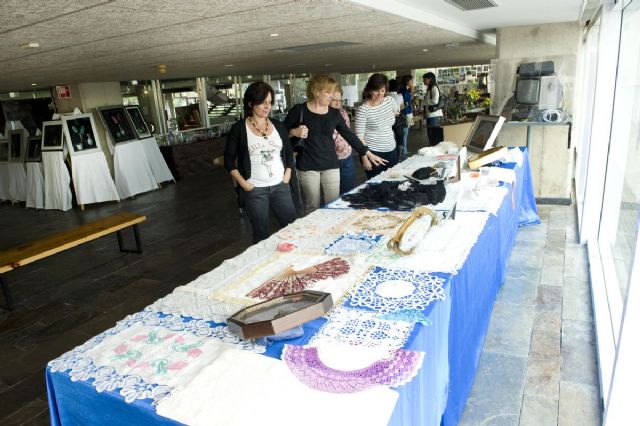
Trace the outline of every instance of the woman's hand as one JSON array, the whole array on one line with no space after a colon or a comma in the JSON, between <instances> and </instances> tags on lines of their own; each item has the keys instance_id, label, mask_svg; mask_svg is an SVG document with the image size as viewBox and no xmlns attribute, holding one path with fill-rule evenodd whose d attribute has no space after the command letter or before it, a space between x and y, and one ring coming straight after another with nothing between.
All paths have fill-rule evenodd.
<instances>
[{"instance_id":1,"label":"woman's hand","mask_svg":"<svg viewBox=\"0 0 640 426\"><path fill-rule=\"evenodd\" d=\"M291 136L297 137L303 139L307 138L308 134L308 130L307 126L303 125L302 125L298 127L290 130L290 136Z\"/></svg>"},{"instance_id":2,"label":"woman's hand","mask_svg":"<svg viewBox=\"0 0 640 426\"><path fill-rule=\"evenodd\" d=\"M291 177L291 169L287 167L284 173L282 182L287 185L290 181Z\"/></svg>"},{"instance_id":3,"label":"woman's hand","mask_svg":"<svg viewBox=\"0 0 640 426\"><path fill-rule=\"evenodd\" d=\"M386 160L374 154L370 151L367 151L363 160L363 167L365 163L365 159L369 162L375 166L377 166L384 165L388 163L388 160ZM365 170L367 170L366 167Z\"/></svg>"},{"instance_id":4,"label":"woman's hand","mask_svg":"<svg viewBox=\"0 0 640 426\"><path fill-rule=\"evenodd\" d=\"M373 166L365 154L362 158L363 169L367 171L368 171L372 170Z\"/></svg>"}]
</instances>

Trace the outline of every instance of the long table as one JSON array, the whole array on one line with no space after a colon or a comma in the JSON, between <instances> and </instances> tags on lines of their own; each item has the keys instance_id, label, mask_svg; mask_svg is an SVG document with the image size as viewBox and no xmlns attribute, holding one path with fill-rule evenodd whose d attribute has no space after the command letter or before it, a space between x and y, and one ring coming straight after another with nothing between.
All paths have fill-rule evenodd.
<instances>
[{"instance_id":1,"label":"long table","mask_svg":"<svg viewBox=\"0 0 640 426\"><path fill-rule=\"evenodd\" d=\"M416 324L404 348L424 352L423 364L417 375L410 382L396 388L399 396L388 425L454 425L458 423L471 388L496 296L505 278L509 255L514 244L518 226L539 223L536 209L526 149L521 167L512 162L501 166L515 171L515 184L506 184L508 191L495 215L490 215L462 267L454 274L433 271L434 275L443 280L443 299L431 304L425 312L429 323ZM168 330L191 331L195 335L224 340L279 360L285 344L304 346L325 322L326 318L319 318L304 325L304 335L293 340L275 342L262 350L222 332L223 324L184 316L155 312L149 309L127 318L111 329L50 363L45 371L52 425L89 424L93 425L182 424L156 413L155 403L170 391L169 387L145 382L140 376L118 375L108 363L100 364L106 354L92 353L92 349L109 339L116 339L142 325L164 327ZM270 424L279 417L283 421L286 416L286 405L281 414L267 413L263 424ZM122 346L116 357L127 356L126 346ZM201 365L188 372L196 377ZM190 354L199 355L199 349L191 349ZM173 363L176 368L182 368L180 363ZM334 424L341 424L338 417Z\"/></svg>"}]
</instances>

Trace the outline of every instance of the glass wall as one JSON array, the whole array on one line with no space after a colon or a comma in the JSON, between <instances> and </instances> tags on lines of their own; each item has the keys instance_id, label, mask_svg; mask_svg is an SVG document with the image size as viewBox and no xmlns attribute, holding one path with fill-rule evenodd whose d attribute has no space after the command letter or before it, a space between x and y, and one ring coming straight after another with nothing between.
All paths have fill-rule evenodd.
<instances>
[{"instance_id":1,"label":"glass wall","mask_svg":"<svg viewBox=\"0 0 640 426\"><path fill-rule=\"evenodd\" d=\"M161 82L164 109L167 122L168 131L180 131L196 129L204 127L203 121L200 115L199 97L197 91L197 87L196 78L191 79L177 80L165 80Z\"/></svg>"}]
</instances>

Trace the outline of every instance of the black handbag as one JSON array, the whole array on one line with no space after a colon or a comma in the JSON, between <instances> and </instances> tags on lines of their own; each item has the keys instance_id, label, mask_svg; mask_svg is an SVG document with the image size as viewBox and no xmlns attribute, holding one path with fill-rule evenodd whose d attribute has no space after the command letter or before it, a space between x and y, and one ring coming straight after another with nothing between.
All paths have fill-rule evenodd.
<instances>
[{"instance_id":1,"label":"black handbag","mask_svg":"<svg viewBox=\"0 0 640 426\"><path fill-rule=\"evenodd\" d=\"M299 158L302 154L304 150L304 140L306 139L294 137L291 140L293 146L292 148L295 153L297 153L297 154ZM300 106L300 114L299 121L296 127L294 128L296 128L304 124L303 121L303 108L304 108L303 104L299 104Z\"/></svg>"}]
</instances>

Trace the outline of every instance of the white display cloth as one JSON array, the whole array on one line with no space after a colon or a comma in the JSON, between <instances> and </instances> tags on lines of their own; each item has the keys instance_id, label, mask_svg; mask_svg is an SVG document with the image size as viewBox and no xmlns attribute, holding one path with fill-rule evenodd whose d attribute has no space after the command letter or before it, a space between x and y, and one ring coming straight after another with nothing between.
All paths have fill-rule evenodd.
<instances>
[{"instance_id":1,"label":"white display cloth","mask_svg":"<svg viewBox=\"0 0 640 426\"><path fill-rule=\"evenodd\" d=\"M23 202L26 201L27 193L27 177L25 167L23 163L8 163L9 195L11 200Z\"/></svg>"},{"instance_id":2,"label":"white display cloth","mask_svg":"<svg viewBox=\"0 0 640 426\"><path fill-rule=\"evenodd\" d=\"M10 200L9 187L9 180L8 163L0 163L0 200Z\"/></svg>"},{"instance_id":3,"label":"white display cloth","mask_svg":"<svg viewBox=\"0 0 640 426\"><path fill-rule=\"evenodd\" d=\"M44 181L45 209L53 209L65 211L72 209L72 195L70 187L71 179L67 168L64 162L64 155L62 151L46 151L42 153L42 161L44 172Z\"/></svg>"},{"instance_id":4,"label":"white display cloth","mask_svg":"<svg viewBox=\"0 0 640 426\"><path fill-rule=\"evenodd\" d=\"M72 168L72 175L76 196L77 204L82 205L110 201L117 201L120 199L113 180L110 174L109 169L103 152L94 152L85 154L71 156Z\"/></svg>"},{"instance_id":5,"label":"white display cloth","mask_svg":"<svg viewBox=\"0 0 640 426\"><path fill-rule=\"evenodd\" d=\"M27 172L27 188L26 207L29 208L43 209L45 205L44 198L44 176L42 163L38 162L26 162Z\"/></svg>"},{"instance_id":6,"label":"white display cloth","mask_svg":"<svg viewBox=\"0 0 640 426\"><path fill-rule=\"evenodd\" d=\"M137 140L115 145L114 160L114 164L115 184L120 198L127 198L135 195L153 190L158 189L158 185L155 176L151 169L142 141Z\"/></svg>"},{"instance_id":7,"label":"white display cloth","mask_svg":"<svg viewBox=\"0 0 640 426\"><path fill-rule=\"evenodd\" d=\"M415 249L412 255L400 255L388 249L387 244L390 238L384 238L381 244L367 257L369 264L394 268L401 268L422 271L434 271L455 274L462 267L468 256L471 249L475 244L488 219L489 214L485 212L460 212L456 214L455 220L442 220L436 225L431 227Z\"/></svg>"},{"instance_id":8,"label":"white display cloth","mask_svg":"<svg viewBox=\"0 0 640 426\"><path fill-rule=\"evenodd\" d=\"M157 183L168 181L176 181L172 174L163 157L156 140L154 137L139 140L144 149L151 169L153 173Z\"/></svg>"},{"instance_id":9,"label":"white display cloth","mask_svg":"<svg viewBox=\"0 0 640 426\"><path fill-rule=\"evenodd\" d=\"M376 386L357 393L339 394L317 391L306 386L293 376L283 361L241 351L226 351L187 385L161 401L157 407L158 414L190 425L211 425L214 418L216 424L228 426L264 425L295 426L318 426L387 425L399 395L396 391L382 386ZM243 406L242 401L250 401L250 407Z\"/></svg>"}]
</instances>

